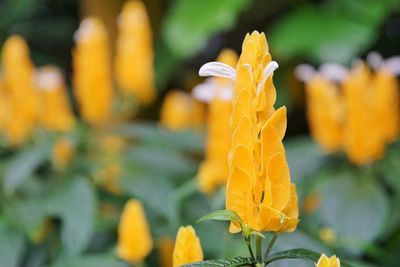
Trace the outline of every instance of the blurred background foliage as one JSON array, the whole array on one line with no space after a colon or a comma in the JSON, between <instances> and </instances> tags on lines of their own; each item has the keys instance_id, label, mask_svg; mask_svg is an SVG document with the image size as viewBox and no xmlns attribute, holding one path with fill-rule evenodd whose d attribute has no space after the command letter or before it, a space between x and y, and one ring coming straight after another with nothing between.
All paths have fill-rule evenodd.
<instances>
[{"instance_id":1,"label":"blurred background foliage","mask_svg":"<svg viewBox=\"0 0 400 267\"><path fill-rule=\"evenodd\" d=\"M176 88L189 92L200 80L197 73L201 65L216 58L222 48L229 47L239 52L244 35L254 30L266 32L271 53L280 66L273 79L278 92L278 106L284 104L288 107L288 132L285 144L293 178L298 185L301 202L301 222L295 234L282 235L275 249L303 247L348 258L357 266L398 266L400 243L400 147L398 142L389 147L385 157L372 166L356 167L350 164L342 154L326 156L309 137L305 117L303 85L294 77L293 68L304 61L316 65L330 61L349 65L354 58L365 58L367 53L374 50L386 57L400 54L400 0L328 0L322 1L300 0L145 0L145 4L149 14L153 31L155 55L155 76L159 98L149 107L140 109L133 123L120 125L98 132L81 124L66 137L73 142L75 151L69 167L63 171L52 164L52 150L59 136L43 132L29 144L16 150L4 147L0 150L1 193L0 220L0 266L5 267L73 267L122 267L127 265L115 257L116 231L122 206L132 196L143 201L152 233L156 241L164 237L173 239L180 225L194 224L197 219L210 211L224 207L225 196L222 188L207 196L198 192L194 178L204 152L204 131L170 131L159 127L158 120L162 100L169 90ZM14 33L21 34L28 42L35 65L54 64L62 68L71 88L71 50L74 45L73 37L81 19L88 15L100 16L105 22L113 45L116 35L116 20L124 0L0 0L0 44ZM229 235L225 223L206 222L195 226L207 258L231 257L248 253L238 236ZM124 138L122 153L112 154L102 147L102 138L110 134ZM95 177L112 172L116 164L119 179L117 193ZM159 266L156 248L147 260L148 266ZM291 261L282 261L272 266L291 266ZM308 266L297 262L295 266Z\"/></svg>"}]
</instances>

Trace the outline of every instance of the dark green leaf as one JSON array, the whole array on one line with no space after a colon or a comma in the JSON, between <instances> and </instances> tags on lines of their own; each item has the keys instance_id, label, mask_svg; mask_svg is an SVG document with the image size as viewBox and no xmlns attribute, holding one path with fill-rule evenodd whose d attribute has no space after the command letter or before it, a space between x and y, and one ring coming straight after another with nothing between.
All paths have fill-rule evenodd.
<instances>
[{"instance_id":1,"label":"dark green leaf","mask_svg":"<svg viewBox=\"0 0 400 267\"><path fill-rule=\"evenodd\" d=\"M270 31L269 37L271 48L275 51L275 55L283 59L289 59L298 56L306 56L319 63L330 61L342 63L348 63L367 48L376 36L376 31L373 24L360 23L351 16L346 17L340 12L330 12L323 9L309 6L297 9L280 20L278 24Z\"/></svg>"},{"instance_id":2,"label":"dark green leaf","mask_svg":"<svg viewBox=\"0 0 400 267\"><path fill-rule=\"evenodd\" d=\"M315 263L317 262L321 255L321 254L305 249L290 249L292 250L287 250L276 253L269 256L267 258L265 263L268 264L275 261L285 259L301 259L311 261ZM341 264L342 267L350 267L352 266L340 260Z\"/></svg>"},{"instance_id":3,"label":"dark green leaf","mask_svg":"<svg viewBox=\"0 0 400 267\"><path fill-rule=\"evenodd\" d=\"M5 171L4 178L4 188L6 193L11 194L28 178L32 175L38 166L47 158L48 154L48 148L45 146L36 146L25 150L18 154L9 164Z\"/></svg>"},{"instance_id":4,"label":"dark green leaf","mask_svg":"<svg viewBox=\"0 0 400 267\"><path fill-rule=\"evenodd\" d=\"M113 127L112 132L114 134L134 139L141 142L158 147L161 146L161 147L178 149L187 151L202 152L204 143L204 134L198 131L190 130L177 132L173 132L165 129L154 123L136 123L134 124L120 124Z\"/></svg>"},{"instance_id":5,"label":"dark green leaf","mask_svg":"<svg viewBox=\"0 0 400 267\"><path fill-rule=\"evenodd\" d=\"M64 248L64 252L68 255L78 254L85 249L92 234L94 220L96 208L96 200L94 191L91 184L85 178L75 178L67 183L58 191L51 196L48 202L48 211L53 215L62 219L62 231L61 235Z\"/></svg>"},{"instance_id":6,"label":"dark green leaf","mask_svg":"<svg viewBox=\"0 0 400 267\"><path fill-rule=\"evenodd\" d=\"M0 252L1 266L11 267L15 267L19 266L23 256L24 250L24 240L23 236L19 233L8 227L4 222L0 222Z\"/></svg>"},{"instance_id":7,"label":"dark green leaf","mask_svg":"<svg viewBox=\"0 0 400 267\"><path fill-rule=\"evenodd\" d=\"M238 15L251 1L243 0L200 0L179 0L174 2L174 6L170 10L164 23L163 34L163 38L168 47L174 54L177 58L186 58L192 56L199 51L205 46L208 39L215 33L229 29L233 26Z\"/></svg>"},{"instance_id":8,"label":"dark green leaf","mask_svg":"<svg viewBox=\"0 0 400 267\"><path fill-rule=\"evenodd\" d=\"M369 243L373 241L380 236L388 219L389 209L389 200L382 187L371 177L356 176L360 173L348 172L341 174L335 171L330 178L321 185L321 192L323 196L323 200L320 212L324 225L331 227L336 232L339 242L350 251L357 253Z\"/></svg>"},{"instance_id":9,"label":"dark green leaf","mask_svg":"<svg viewBox=\"0 0 400 267\"><path fill-rule=\"evenodd\" d=\"M238 257L237 257L233 259L226 259L210 260L198 262L193 263L181 266L182 267L234 267L248 265L256 263L250 258Z\"/></svg>"},{"instance_id":10,"label":"dark green leaf","mask_svg":"<svg viewBox=\"0 0 400 267\"><path fill-rule=\"evenodd\" d=\"M204 216L197 221L197 223L208 220L212 220L229 221L235 221L241 223L242 223L241 219L237 213L233 211L229 210L216 210L218 211L214 211Z\"/></svg>"},{"instance_id":11,"label":"dark green leaf","mask_svg":"<svg viewBox=\"0 0 400 267\"><path fill-rule=\"evenodd\" d=\"M158 176L150 176L142 174L133 174L132 177L124 177L122 180L123 189L134 197L138 198L150 208L157 214L162 215L170 221L172 225L176 224L178 216L176 204L173 198L171 185L168 183L168 179L164 177Z\"/></svg>"},{"instance_id":12,"label":"dark green leaf","mask_svg":"<svg viewBox=\"0 0 400 267\"><path fill-rule=\"evenodd\" d=\"M84 256L76 258L68 258L57 261L52 267L129 267L129 265L119 260L113 256L111 255L91 255L89 256Z\"/></svg>"}]
</instances>

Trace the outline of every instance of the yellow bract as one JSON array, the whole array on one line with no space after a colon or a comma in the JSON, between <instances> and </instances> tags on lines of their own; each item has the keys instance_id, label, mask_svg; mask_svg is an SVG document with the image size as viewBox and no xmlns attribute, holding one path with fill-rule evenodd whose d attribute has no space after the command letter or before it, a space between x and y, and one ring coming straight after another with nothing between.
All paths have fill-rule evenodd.
<instances>
[{"instance_id":1,"label":"yellow bract","mask_svg":"<svg viewBox=\"0 0 400 267\"><path fill-rule=\"evenodd\" d=\"M73 116L64 82L61 72L57 67L51 66L46 66L39 69L36 74L36 85L40 99L40 106L39 121L44 128L57 131L69 131L74 125L74 116Z\"/></svg>"},{"instance_id":2,"label":"yellow bract","mask_svg":"<svg viewBox=\"0 0 400 267\"><path fill-rule=\"evenodd\" d=\"M318 261L316 265L316 267L340 267L340 259L335 256L333 256L329 258L324 254L322 254Z\"/></svg>"},{"instance_id":3,"label":"yellow bract","mask_svg":"<svg viewBox=\"0 0 400 267\"><path fill-rule=\"evenodd\" d=\"M91 17L84 20L81 24L75 35L76 42L76 46L73 52L74 90L82 116L87 122L95 124L101 124L107 122L110 117L113 93L112 88L112 84L108 38L105 26L98 18Z\"/></svg>"},{"instance_id":4,"label":"yellow bract","mask_svg":"<svg viewBox=\"0 0 400 267\"><path fill-rule=\"evenodd\" d=\"M73 142L67 138L59 138L53 146L52 153L52 161L56 168L64 169L70 162L74 153L74 149L75 149Z\"/></svg>"},{"instance_id":5,"label":"yellow bract","mask_svg":"<svg viewBox=\"0 0 400 267\"><path fill-rule=\"evenodd\" d=\"M141 103L148 104L155 98L155 91L153 77L153 53L152 34L149 21L145 7L141 1L134 0L132 1L127 1L124 5L121 13L118 19L119 34L116 45L115 71L116 75L116 79L120 87L124 93L133 95L138 98Z\"/></svg>"},{"instance_id":6,"label":"yellow bract","mask_svg":"<svg viewBox=\"0 0 400 267\"><path fill-rule=\"evenodd\" d=\"M162 106L161 115L160 121L162 125L168 129L177 131L192 128L198 128L203 126L205 118L205 112L204 107L202 103L198 102L194 99L188 94L177 90L173 90L167 94L165 98Z\"/></svg>"},{"instance_id":7,"label":"yellow bract","mask_svg":"<svg viewBox=\"0 0 400 267\"><path fill-rule=\"evenodd\" d=\"M343 109L341 96L337 87L334 82L329 81L318 75L317 75L307 83L306 89L307 97L307 116L311 133L318 143L328 152L334 152L340 149L342 145L343 131L342 132L343 116Z\"/></svg>"},{"instance_id":8,"label":"yellow bract","mask_svg":"<svg viewBox=\"0 0 400 267\"><path fill-rule=\"evenodd\" d=\"M188 226L184 227L180 227L178 231L175 243L173 254L173 267L175 267L203 260L203 254L199 238L197 236L192 226Z\"/></svg>"},{"instance_id":9,"label":"yellow bract","mask_svg":"<svg viewBox=\"0 0 400 267\"><path fill-rule=\"evenodd\" d=\"M243 43L241 55L236 70L236 77L231 124L232 142L229 160L230 174L227 184L226 201L226 209L235 211L246 225L257 231L292 231L296 228L298 221L298 211L296 187L290 180L290 175L282 142L286 129L286 108L282 107L277 110L273 108L276 98L276 94L271 75L267 72L275 62L271 62L271 56L268 51L268 46L264 33L253 32L251 35L247 35ZM230 232L236 232L241 230L238 223L231 223Z\"/></svg>"},{"instance_id":10,"label":"yellow bract","mask_svg":"<svg viewBox=\"0 0 400 267\"><path fill-rule=\"evenodd\" d=\"M172 267L173 260L174 240L170 238L166 237L165 237L158 240L158 254L160 265L163 267Z\"/></svg>"},{"instance_id":11,"label":"yellow bract","mask_svg":"<svg viewBox=\"0 0 400 267\"><path fill-rule=\"evenodd\" d=\"M383 157L385 150L386 144L395 141L399 134L399 95L396 77L383 66L374 71L369 70L364 64L359 63L349 73L342 83L338 86L319 75L315 75L307 84L307 112L311 133L318 143L328 152L333 152L343 148L350 161L358 165L368 164Z\"/></svg>"},{"instance_id":12,"label":"yellow bract","mask_svg":"<svg viewBox=\"0 0 400 267\"><path fill-rule=\"evenodd\" d=\"M147 258L153 247L153 243L145 215L144 210L140 201L134 199L127 201L121 216L118 231L118 245L117 252L119 257L129 262L135 263L143 261L146 256Z\"/></svg>"},{"instance_id":13,"label":"yellow bract","mask_svg":"<svg viewBox=\"0 0 400 267\"><path fill-rule=\"evenodd\" d=\"M11 145L19 145L30 135L37 119L39 106L37 93L34 89L33 81L34 67L30 58L28 46L23 38L17 35L13 35L7 39L3 46L2 55L2 61L4 76L4 91L1 96L5 97L4 102L5 106L3 108L5 112L3 126L7 137Z\"/></svg>"},{"instance_id":14,"label":"yellow bract","mask_svg":"<svg viewBox=\"0 0 400 267\"><path fill-rule=\"evenodd\" d=\"M219 91L223 90L228 86L234 87L231 80L220 78L211 78L219 80L211 85L217 86L214 91L214 95L209 106L207 121L208 123L205 159L201 164L197 175L200 189L204 193L209 193L214 191L219 186L225 184L229 174L228 161L227 159L230 147L229 132L229 119L231 114L232 106L231 101L223 98L219 95ZM235 67L237 60L237 55L233 50L226 49L221 52L218 61Z\"/></svg>"}]
</instances>

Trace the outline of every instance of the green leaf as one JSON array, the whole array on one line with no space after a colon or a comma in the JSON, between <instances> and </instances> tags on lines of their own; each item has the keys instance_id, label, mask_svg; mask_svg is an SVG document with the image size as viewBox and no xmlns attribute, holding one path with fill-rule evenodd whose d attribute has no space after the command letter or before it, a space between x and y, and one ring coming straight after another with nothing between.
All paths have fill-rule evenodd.
<instances>
[{"instance_id":1,"label":"green leaf","mask_svg":"<svg viewBox=\"0 0 400 267\"><path fill-rule=\"evenodd\" d=\"M119 260L113 256L111 255L91 255L89 256L84 256L76 258L67 258L59 260L54 264L53 263L52 267L129 267L129 265Z\"/></svg>"},{"instance_id":2,"label":"green leaf","mask_svg":"<svg viewBox=\"0 0 400 267\"><path fill-rule=\"evenodd\" d=\"M180 266L182 267L234 267L248 265L253 264L256 262L250 258L238 257L237 257L233 259L227 259L209 260L198 262L193 263L185 265Z\"/></svg>"},{"instance_id":3,"label":"green leaf","mask_svg":"<svg viewBox=\"0 0 400 267\"><path fill-rule=\"evenodd\" d=\"M49 198L47 210L53 215L62 219L62 230L61 235L64 251L68 255L73 255L82 252L86 247L92 234L96 208L96 199L94 190L89 182L83 178L76 178L63 185L61 189L57 191Z\"/></svg>"},{"instance_id":4,"label":"green leaf","mask_svg":"<svg viewBox=\"0 0 400 267\"><path fill-rule=\"evenodd\" d=\"M195 166L193 162L186 156L182 153L178 151L161 147L137 146L127 150L124 156L126 160L138 165L142 168L149 171L154 174L165 175L171 177L189 177L194 175Z\"/></svg>"},{"instance_id":5,"label":"green leaf","mask_svg":"<svg viewBox=\"0 0 400 267\"><path fill-rule=\"evenodd\" d=\"M31 240L35 240L37 234L40 228L44 222L46 215L46 210L42 199L30 198L26 200L17 199L13 199L4 203L4 214L8 222L27 235Z\"/></svg>"},{"instance_id":6,"label":"green leaf","mask_svg":"<svg viewBox=\"0 0 400 267\"><path fill-rule=\"evenodd\" d=\"M192 56L203 48L204 48L209 38L216 33L227 30L234 26L235 20L243 9L253 1L245 0L200 0L179 0L174 2L174 6L169 11L164 24L162 35L165 42L168 47L175 56L179 58L186 58Z\"/></svg>"},{"instance_id":7,"label":"green leaf","mask_svg":"<svg viewBox=\"0 0 400 267\"><path fill-rule=\"evenodd\" d=\"M341 174L334 170L331 177L322 184L320 189L323 196L323 201L319 212L324 225L332 228L335 232L341 245L347 248L349 252L357 253L370 243L380 236L387 222L389 213L389 200L383 188L372 177L356 176L360 173L349 172Z\"/></svg>"},{"instance_id":8,"label":"green leaf","mask_svg":"<svg viewBox=\"0 0 400 267\"><path fill-rule=\"evenodd\" d=\"M198 131L190 130L177 132L169 131L165 129L154 123L150 123L145 123L123 124L115 125L112 129L112 134L134 139L137 141L156 147L161 147L200 153L203 151L204 141L205 137L203 133Z\"/></svg>"},{"instance_id":9,"label":"green leaf","mask_svg":"<svg viewBox=\"0 0 400 267\"><path fill-rule=\"evenodd\" d=\"M293 178L296 182L299 181L304 180L305 177L313 173L320 167L324 160L325 156L321 150L315 142L311 138L304 136L299 136L301 137L291 138L284 142L288 164L290 168Z\"/></svg>"},{"instance_id":10,"label":"green leaf","mask_svg":"<svg viewBox=\"0 0 400 267\"><path fill-rule=\"evenodd\" d=\"M19 153L9 164L5 171L4 178L4 189L7 194L13 194L23 182L32 175L39 165L47 158L48 154L48 150L47 146L42 145L29 148Z\"/></svg>"},{"instance_id":11,"label":"green leaf","mask_svg":"<svg viewBox=\"0 0 400 267\"><path fill-rule=\"evenodd\" d=\"M200 218L197 222L197 223L208 220L212 220L229 221L235 221L240 223L241 225L242 223L242 221L238 214L236 212L229 210L216 210L218 211L214 211Z\"/></svg>"},{"instance_id":12,"label":"green leaf","mask_svg":"<svg viewBox=\"0 0 400 267\"><path fill-rule=\"evenodd\" d=\"M265 263L266 265L270 263L278 260L287 259L301 259L311 261L315 263L317 262L320 257L321 254L305 249L290 249L292 250L287 250L272 254L272 255L268 256ZM341 266L344 267L350 267L352 266L347 263L343 262L343 260L340 260Z\"/></svg>"},{"instance_id":13,"label":"green leaf","mask_svg":"<svg viewBox=\"0 0 400 267\"><path fill-rule=\"evenodd\" d=\"M348 64L352 59L362 53L376 37L376 30L373 24L361 23L354 19L354 15L350 16L344 16L342 12L333 12L324 9L311 6L305 6L302 8L297 8L291 13L281 19L270 32L269 38L271 49L275 52L275 56L288 60L299 56L308 57L319 63L330 61Z\"/></svg>"},{"instance_id":14,"label":"green leaf","mask_svg":"<svg viewBox=\"0 0 400 267\"><path fill-rule=\"evenodd\" d=\"M143 174L134 174L130 177L122 177L122 187L126 192L130 194L134 197L138 198L154 212L167 218L172 225L176 225L178 218L178 213L177 209L176 204L173 198L172 189L171 185L168 183L168 179L164 177L160 176L151 176Z\"/></svg>"},{"instance_id":15,"label":"green leaf","mask_svg":"<svg viewBox=\"0 0 400 267\"><path fill-rule=\"evenodd\" d=\"M1 266L16 267L20 266L24 252L24 246L25 242L23 236L19 233L8 227L4 222L0 222L0 252Z\"/></svg>"}]
</instances>

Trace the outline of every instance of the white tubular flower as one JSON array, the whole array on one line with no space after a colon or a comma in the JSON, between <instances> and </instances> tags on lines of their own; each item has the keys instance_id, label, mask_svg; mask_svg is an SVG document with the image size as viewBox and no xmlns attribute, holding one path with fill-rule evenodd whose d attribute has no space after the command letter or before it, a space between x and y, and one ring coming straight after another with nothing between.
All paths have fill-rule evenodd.
<instances>
[{"instance_id":1,"label":"white tubular flower","mask_svg":"<svg viewBox=\"0 0 400 267\"><path fill-rule=\"evenodd\" d=\"M366 60L369 66L374 70L378 69L381 65L385 63L383 58L378 52L374 51L371 51L367 56Z\"/></svg>"},{"instance_id":2,"label":"white tubular flower","mask_svg":"<svg viewBox=\"0 0 400 267\"><path fill-rule=\"evenodd\" d=\"M226 78L230 79L233 81L237 80L236 79L236 70L230 66L226 64L219 62L210 62L205 64L200 68L199 72L199 76L205 77L210 76Z\"/></svg>"},{"instance_id":3,"label":"white tubular flower","mask_svg":"<svg viewBox=\"0 0 400 267\"><path fill-rule=\"evenodd\" d=\"M296 77L301 81L306 82L312 79L317 73L317 72L314 67L308 64L301 64L297 66L294 71Z\"/></svg>"},{"instance_id":4,"label":"white tubular flower","mask_svg":"<svg viewBox=\"0 0 400 267\"><path fill-rule=\"evenodd\" d=\"M335 63L326 63L322 65L321 65L319 69L320 74L329 80L336 82L341 82L346 78L348 74L348 70L343 66L339 64Z\"/></svg>"},{"instance_id":5,"label":"white tubular flower","mask_svg":"<svg viewBox=\"0 0 400 267\"><path fill-rule=\"evenodd\" d=\"M263 71L263 77L262 81L258 84L257 89L257 95L261 93L261 91L263 88L269 76L271 76L275 70L279 67L278 63L275 61L270 61L265 67Z\"/></svg>"},{"instance_id":6,"label":"white tubular flower","mask_svg":"<svg viewBox=\"0 0 400 267\"><path fill-rule=\"evenodd\" d=\"M400 56L395 56L388 58L385 62L386 67L394 74L396 75L400 75Z\"/></svg>"}]
</instances>

